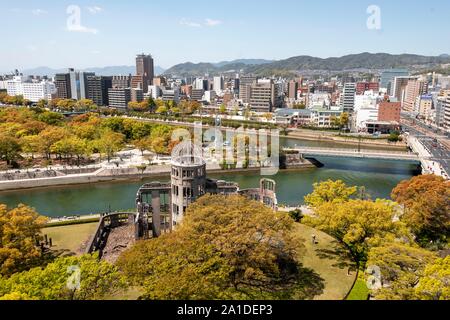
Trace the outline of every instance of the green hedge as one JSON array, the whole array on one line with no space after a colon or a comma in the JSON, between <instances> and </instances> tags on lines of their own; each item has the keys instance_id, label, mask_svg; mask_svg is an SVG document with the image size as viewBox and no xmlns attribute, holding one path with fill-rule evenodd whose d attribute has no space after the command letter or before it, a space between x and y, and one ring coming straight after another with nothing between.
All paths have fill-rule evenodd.
<instances>
[{"instance_id":1,"label":"green hedge","mask_svg":"<svg viewBox=\"0 0 450 320\"><path fill-rule=\"evenodd\" d=\"M89 219L84 219L70 220L58 222L48 223L49 224L45 225L45 228L58 227L63 226L76 225L92 223L99 222L100 220L100 218L91 218Z\"/></svg>"}]
</instances>

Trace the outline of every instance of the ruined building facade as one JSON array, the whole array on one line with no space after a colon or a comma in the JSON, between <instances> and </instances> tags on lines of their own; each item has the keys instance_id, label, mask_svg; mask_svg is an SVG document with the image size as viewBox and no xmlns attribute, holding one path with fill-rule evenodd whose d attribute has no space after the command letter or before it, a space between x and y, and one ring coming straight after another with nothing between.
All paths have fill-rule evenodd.
<instances>
[{"instance_id":1,"label":"ruined building facade","mask_svg":"<svg viewBox=\"0 0 450 320\"><path fill-rule=\"evenodd\" d=\"M276 183L268 179L261 179L259 188L242 190L236 183L206 178L206 164L202 157L202 152L190 143L182 143L175 148L172 160L171 181L166 183L156 182L143 185L139 190L136 197L137 214L135 220L135 239L145 239L159 236L174 229L182 220L189 205L205 194L222 194L227 195L240 194L252 199L258 201L277 211Z\"/></svg>"}]
</instances>

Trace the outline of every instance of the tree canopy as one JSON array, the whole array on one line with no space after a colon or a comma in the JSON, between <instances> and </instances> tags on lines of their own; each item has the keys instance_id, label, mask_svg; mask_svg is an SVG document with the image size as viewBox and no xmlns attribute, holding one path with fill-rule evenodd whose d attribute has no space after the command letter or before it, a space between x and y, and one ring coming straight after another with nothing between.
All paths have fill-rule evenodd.
<instances>
[{"instance_id":1,"label":"tree canopy","mask_svg":"<svg viewBox=\"0 0 450 320\"><path fill-rule=\"evenodd\" d=\"M284 214L276 213L259 203L240 196L206 195L188 207L187 213L182 222L173 232L152 240L142 241L119 258L118 265L135 284L143 286L145 292L144 297L148 299L252 299L281 298L288 299L305 297L310 286L299 284L304 271L297 261L298 246L303 242L296 241L293 232L293 220ZM310 285L320 285L316 283Z\"/></svg>"},{"instance_id":2,"label":"tree canopy","mask_svg":"<svg viewBox=\"0 0 450 320\"><path fill-rule=\"evenodd\" d=\"M314 189L313 192L305 197L305 203L309 206L313 208L318 208L323 204L329 202L337 201L342 202L348 201L351 197L357 194L358 188L356 187L348 187L343 181L339 180L336 181L330 180L319 183L315 183L313 186Z\"/></svg>"},{"instance_id":3,"label":"tree canopy","mask_svg":"<svg viewBox=\"0 0 450 320\"><path fill-rule=\"evenodd\" d=\"M404 206L404 214L402 218L416 235L420 243L425 244L431 241L441 240L445 243L450 234L450 182L446 181L442 178L434 175L422 175L400 183L392 192L392 199L400 204Z\"/></svg>"},{"instance_id":4,"label":"tree canopy","mask_svg":"<svg viewBox=\"0 0 450 320\"><path fill-rule=\"evenodd\" d=\"M9 275L26 269L39 263L42 253L40 249L36 245L36 237L40 235L41 228L46 221L46 218L40 216L32 209L24 205L20 205L16 208L9 210L6 205L0 204L0 275Z\"/></svg>"},{"instance_id":5,"label":"tree canopy","mask_svg":"<svg viewBox=\"0 0 450 320\"><path fill-rule=\"evenodd\" d=\"M119 272L116 267L104 261L99 261L97 255L85 255L80 257L65 257L57 259L43 268L39 267L23 272L15 274L8 278L2 278L0 275L0 300L96 300L104 298L105 295L113 293L125 287L126 283L123 277Z\"/></svg>"}]
</instances>

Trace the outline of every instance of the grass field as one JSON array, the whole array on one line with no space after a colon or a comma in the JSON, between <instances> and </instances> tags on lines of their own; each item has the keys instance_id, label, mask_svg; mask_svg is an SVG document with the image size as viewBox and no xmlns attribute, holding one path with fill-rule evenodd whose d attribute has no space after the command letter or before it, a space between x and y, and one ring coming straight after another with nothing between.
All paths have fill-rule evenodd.
<instances>
[{"instance_id":1,"label":"grass field","mask_svg":"<svg viewBox=\"0 0 450 320\"><path fill-rule=\"evenodd\" d=\"M348 252L332 237L324 233L304 225L296 224L297 233L303 240L304 245L299 245L299 255L302 266L305 270L305 288L309 283L311 288L308 296L311 299L322 300L342 300L350 291L356 276L356 271L352 270L350 276L348 274L349 267L354 267L348 255ZM53 240L53 250L63 252L70 254L80 254L80 248L92 235L96 231L97 223L64 226L47 228L43 229L43 234L47 234ZM123 293L116 294L109 299L114 299L135 300L140 294L140 289L134 288ZM356 297L356 300L364 299L364 287L358 282L348 299ZM316 235L316 244L312 244L312 235Z\"/></svg>"},{"instance_id":2,"label":"grass field","mask_svg":"<svg viewBox=\"0 0 450 320\"><path fill-rule=\"evenodd\" d=\"M351 289L357 274L356 270L348 254L348 251L336 240L330 236L307 226L301 224L297 224L298 233L304 240L305 248L299 252L300 258L303 264L303 267L311 269L320 277L324 287L314 298L316 300L343 300ZM312 245L312 235L316 235L316 240L317 244ZM350 275L347 274L350 267L352 268Z\"/></svg>"},{"instance_id":3,"label":"grass field","mask_svg":"<svg viewBox=\"0 0 450 320\"><path fill-rule=\"evenodd\" d=\"M92 236L96 229L99 223L88 223L86 224L73 225L56 227L46 228L42 230L42 234L47 234L49 238L52 238L53 245L52 249L56 251L67 251L67 253L80 254L80 248L84 242L86 242Z\"/></svg>"},{"instance_id":4,"label":"grass field","mask_svg":"<svg viewBox=\"0 0 450 320\"><path fill-rule=\"evenodd\" d=\"M355 285L347 298L347 300L367 300L369 296L369 290L367 287L366 283L363 279L359 278L358 279L355 284Z\"/></svg>"}]
</instances>

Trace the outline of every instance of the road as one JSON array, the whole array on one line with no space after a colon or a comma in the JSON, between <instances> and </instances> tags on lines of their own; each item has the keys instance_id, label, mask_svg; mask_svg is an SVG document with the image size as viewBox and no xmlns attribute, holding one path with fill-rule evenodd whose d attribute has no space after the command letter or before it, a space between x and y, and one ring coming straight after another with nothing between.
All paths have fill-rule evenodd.
<instances>
[{"instance_id":1,"label":"road","mask_svg":"<svg viewBox=\"0 0 450 320\"><path fill-rule=\"evenodd\" d=\"M403 114L402 121L402 125L405 131L418 139L431 156L430 160L439 163L448 177L450 174L450 140L446 132L441 129L437 129L423 123L418 120L407 115Z\"/></svg>"}]
</instances>

